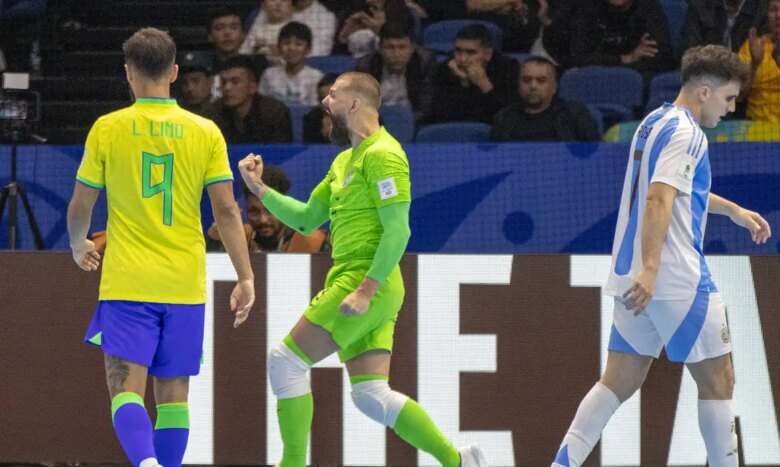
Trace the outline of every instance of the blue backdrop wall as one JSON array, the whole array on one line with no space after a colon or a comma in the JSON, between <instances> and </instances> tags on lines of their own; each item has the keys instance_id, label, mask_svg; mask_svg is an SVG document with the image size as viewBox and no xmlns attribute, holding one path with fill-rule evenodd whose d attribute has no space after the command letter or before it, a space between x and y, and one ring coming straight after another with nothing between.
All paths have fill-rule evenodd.
<instances>
[{"instance_id":1,"label":"blue backdrop wall","mask_svg":"<svg viewBox=\"0 0 780 467\"><path fill-rule=\"evenodd\" d=\"M627 157L627 146L620 144L536 144L434 145L406 145L412 172L412 238L409 249L414 252L545 253L563 252L609 254ZM760 212L780 231L780 144L752 143L712 144L710 148L713 171L713 191ZM83 148L79 146L21 146L19 150L19 178L28 191L48 249L67 249L65 213ZM337 150L331 146L270 146L239 145L229 148L233 168L239 159L251 151L262 154L268 162L285 168L293 182L291 194L299 198L306 198L310 189L322 178ZM706 250L711 253L733 253L748 254L780 252L780 241L775 237L765 246L752 245L748 234L721 216L712 216L705 237ZM10 146L0 146L0 183L7 183L10 170ZM26 217L20 212L20 247L30 249L33 244ZM93 220L93 231L105 228L106 212L105 201L102 195ZM7 209L0 224L0 248L7 247ZM204 195L203 223L208 226L213 218Z\"/></svg>"}]
</instances>

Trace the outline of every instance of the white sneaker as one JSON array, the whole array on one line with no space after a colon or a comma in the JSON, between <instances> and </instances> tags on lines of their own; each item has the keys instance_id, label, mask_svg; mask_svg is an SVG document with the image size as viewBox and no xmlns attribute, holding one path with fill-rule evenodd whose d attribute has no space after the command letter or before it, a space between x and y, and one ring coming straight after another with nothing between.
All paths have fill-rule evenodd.
<instances>
[{"instance_id":1,"label":"white sneaker","mask_svg":"<svg viewBox=\"0 0 780 467\"><path fill-rule=\"evenodd\" d=\"M487 461L480 448L476 445L471 445L458 449L461 460L461 467L488 467Z\"/></svg>"}]
</instances>

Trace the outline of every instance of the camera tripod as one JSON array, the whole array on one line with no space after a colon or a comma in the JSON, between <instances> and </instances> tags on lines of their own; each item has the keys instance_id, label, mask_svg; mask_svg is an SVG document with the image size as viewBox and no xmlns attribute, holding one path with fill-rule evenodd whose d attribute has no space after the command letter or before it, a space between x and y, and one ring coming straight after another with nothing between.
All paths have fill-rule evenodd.
<instances>
[{"instance_id":1,"label":"camera tripod","mask_svg":"<svg viewBox=\"0 0 780 467\"><path fill-rule=\"evenodd\" d=\"M24 187L17 180L17 150L19 142L21 138L21 131L17 129L10 130L11 138L11 163L10 182L0 189L0 220L2 220L6 205L8 203L8 249L12 250L16 250L18 226L17 198L20 198L32 232L36 249L41 250L45 249L43 238L41 234Z\"/></svg>"}]
</instances>

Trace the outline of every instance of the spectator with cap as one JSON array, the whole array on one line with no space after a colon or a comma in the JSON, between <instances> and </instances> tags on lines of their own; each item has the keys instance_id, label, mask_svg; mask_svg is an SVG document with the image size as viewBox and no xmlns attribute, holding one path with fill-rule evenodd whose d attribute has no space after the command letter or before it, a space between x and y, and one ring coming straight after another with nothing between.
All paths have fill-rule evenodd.
<instances>
[{"instance_id":1,"label":"spectator with cap","mask_svg":"<svg viewBox=\"0 0 780 467\"><path fill-rule=\"evenodd\" d=\"M600 137L596 123L586 107L578 102L564 100L557 96L557 71L555 65L545 57L533 56L525 60L520 68L519 91L520 101L504 108L496 116L491 135L492 141L532 141L541 142L570 141L597 141Z\"/></svg>"},{"instance_id":2,"label":"spectator with cap","mask_svg":"<svg viewBox=\"0 0 780 467\"><path fill-rule=\"evenodd\" d=\"M492 123L495 114L503 107L516 98L518 74L518 63L510 58L502 55L493 48L491 34L483 24L474 23L464 27L456 35L453 57L437 65L433 77L433 102L427 118L428 122L473 121Z\"/></svg>"},{"instance_id":3,"label":"spectator with cap","mask_svg":"<svg viewBox=\"0 0 780 467\"><path fill-rule=\"evenodd\" d=\"M228 144L252 143L288 143L292 141L292 131L289 109L278 100L258 93L258 78L250 58L243 56L237 56L226 61L219 72L222 97L214 103L214 108L211 115L213 119L221 129Z\"/></svg>"},{"instance_id":4,"label":"spectator with cap","mask_svg":"<svg viewBox=\"0 0 780 467\"><path fill-rule=\"evenodd\" d=\"M413 31L401 23L385 23L380 32L380 42L379 51L363 58L357 63L356 70L370 74L376 78L381 87L382 105L401 105L406 106L413 110L417 121L421 120L425 110L430 108L432 93L430 78L433 72L436 62L432 52L416 45L413 40Z\"/></svg>"},{"instance_id":5,"label":"spectator with cap","mask_svg":"<svg viewBox=\"0 0 780 467\"><path fill-rule=\"evenodd\" d=\"M305 24L294 21L284 26L279 32L278 48L284 63L267 69L261 77L259 92L264 95L276 98L287 105L304 105L313 106L319 103L317 92L317 84L324 74L320 71L305 64L305 59L311 49L312 32Z\"/></svg>"},{"instance_id":6,"label":"spectator with cap","mask_svg":"<svg viewBox=\"0 0 780 467\"><path fill-rule=\"evenodd\" d=\"M246 217L248 221L244 226L247 237L247 242L250 252L284 252L311 253L324 251L328 250L327 233L321 229L315 229L310 235L304 235L293 230L288 227L267 210L262 201L243 185ZM285 194L289 191L291 184L287 175L281 168L274 166L265 166L262 178L263 182L269 187L281 194ZM209 252L225 251L215 222L208 230L206 237L206 247Z\"/></svg>"},{"instance_id":7,"label":"spectator with cap","mask_svg":"<svg viewBox=\"0 0 780 467\"><path fill-rule=\"evenodd\" d=\"M198 51L190 51L182 54L178 60L179 70L179 77L176 82L179 97L178 102L185 109L202 116L208 116L211 110L210 108L212 95L211 94L213 83L211 60L207 53Z\"/></svg>"}]
</instances>

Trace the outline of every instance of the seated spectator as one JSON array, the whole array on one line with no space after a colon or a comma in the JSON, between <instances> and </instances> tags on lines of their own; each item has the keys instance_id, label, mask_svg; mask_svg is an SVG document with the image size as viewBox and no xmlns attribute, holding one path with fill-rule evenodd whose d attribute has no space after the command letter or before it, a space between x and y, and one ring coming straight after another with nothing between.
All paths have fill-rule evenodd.
<instances>
[{"instance_id":1,"label":"seated spectator","mask_svg":"<svg viewBox=\"0 0 780 467\"><path fill-rule=\"evenodd\" d=\"M211 61L207 54L203 52L194 51L184 53L178 61L179 69L179 76L176 82L179 96L178 103L185 109L199 115L207 117L210 111L211 93L213 82L212 76Z\"/></svg>"},{"instance_id":2,"label":"seated spectator","mask_svg":"<svg viewBox=\"0 0 780 467\"><path fill-rule=\"evenodd\" d=\"M766 17L767 9L766 0L689 0L687 14L682 36L681 45L682 52L692 47L713 44L722 45L736 51L747 40L749 30L754 27L759 27Z\"/></svg>"},{"instance_id":3,"label":"seated spectator","mask_svg":"<svg viewBox=\"0 0 780 467\"><path fill-rule=\"evenodd\" d=\"M250 252L283 252L312 253L328 250L327 234L323 229L317 229L309 235L303 235L289 228L270 213L264 206L261 200L249 191L247 187L243 185L245 201L246 217L249 223L244 225ZM282 194L286 194L289 190L291 184L287 175L281 168L273 166L266 166L262 177L263 183ZM206 235L206 247L209 252L225 251L216 224L212 224Z\"/></svg>"},{"instance_id":4,"label":"seated spectator","mask_svg":"<svg viewBox=\"0 0 780 467\"><path fill-rule=\"evenodd\" d=\"M303 118L303 142L313 144L325 144L330 143L330 135L332 127L332 123L328 114L324 110L321 103L329 92L330 88L338 77L338 74L331 73L323 76L317 85L317 89L319 104L306 113Z\"/></svg>"},{"instance_id":5,"label":"seated spectator","mask_svg":"<svg viewBox=\"0 0 780 467\"><path fill-rule=\"evenodd\" d=\"M215 102L211 116L220 128L228 144L249 143L288 143L292 141L292 133L289 109L282 103L271 97L264 96L258 93L258 80L251 58L237 55L224 63L220 74L222 97Z\"/></svg>"},{"instance_id":6,"label":"seated spectator","mask_svg":"<svg viewBox=\"0 0 780 467\"><path fill-rule=\"evenodd\" d=\"M226 60L239 55L239 50L245 38L245 33L240 14L236 9L228 7L223 7L210 10L208 29L208 40L214 46L211 70L219 70ZM247 56L251 57L256 73L259 77L270 64L264 55L253 54ZM217 74L213 80L212 94L213 98L221 97L219 77Z\"/></svg>"},{"instance_id":7,"label":"seated spectator","mask_svg":"<svg viewBox=\"0 0 780 467\"><path fill-rule=\"evenodd\" d=\"M539 8L537 15L542 28L541 33L541 44L536 44L532 49L532 53L546 56L552 59L558 66L562 66L570 55L571 33L573 19L580 15L583 7L581 3L575 0L558 0L551 4L549 0L538 0Z\"/></svg>"},{"instance_id":8,"label":"seated spectator","mask_svg":"<svg viewBox=\"0 0 780 467\"><path fill-rule=\"evenodd\" d=\"M260 12L249 29L245 39L239 50L243 54L260 54L265 55L272 63L279 63L277 46L278 34L282 27L292 20L293 10L293 5L292 0L265 0L261 2Z\"/></svg>"},{"instance_id":9,"label":"seated spectator","mask_svg":"<svg viewBox=\"0 0 780 467\"><path fill-rule=\"evenodd\" d=\"M557 72L553 63L543 57L529 57L521 67L519 85L520 102L510 105L499 112L494 123L491 137L492 141L540 141L544 142L565 141L597 141L600 137L596 123L585 106L577 102L563 100L557 96Z\"/></svg>"},{"instance_id":10,"label":"seated spectator","mask_svg":"<svg viewBox=\"0 0 780 467\"><path fill-rule=\"evenodd\" d=\"M570 54L564 61L565 66L588 66L592 65L611 66L625 65L641 72L655 73L670 70L675 66L668 24L664 13L658 0L588 0L591 2L572 23Z\"/></svg>"},{"instance_id":11,"label":"seated spectator","mask_svg":"<svg viewBox=\"0 0 780 467\"><path fill-rule=\"evenodd\" d=\"M742 46L739 52L740 58L745 62L751 64L751 83L743 89L743 96L747 96L747 103L746 116L751 120L780 123L780 0L769 0L767 18L768 32L762 35L758 34L755 28L751 29L748 39Z\"/></svg>"},{"instance_id":12,"label":"seated spectator","mask_svg":"<svg viewBox=\"0 0 780 467\"><path fill-rule=\"evenodd\" d=\"M430 78L436 62L432 52L419 47L413 42L412 31L399 23L386 23L380 32L380 48L378 52L363 58L357 63L356 70L370 74L380 82L381 87L382 105L406 105L414 111L415 119L419 121L424 113L423 109L429 109L432 96Z\"/></svg>"},{"instance_id":13,"label":"seated spectator","mask_svg":"<svg viewBox=\"0 0 780 467\"><path fill-rule=\"evenodd\" d=\"M269 96L281 101L287 105L316 105L319 101L317 94L317 84L322 77L322 72L305 64L305 59L311 49L312 31L304 24L294 21L284 26L279 33L278 46L284 65L277 65L267 69L261 77L259 92L264 95Z\"/></svg>"},{"instance_id":14,"label":"seated spectator","mask_svg":"<svg viewBox=\"0 0 780 467\"><path fill-rule=\"evenodd\" d=\"M294 0L294 11L292 19L308 26L312 33L312 45L309 56L319 56L330 55L332 51L336 33L337 21L336 15L323 5L317 0Z\"/></svg>"},{"instance_id":15,"label":"seated spectator","mask_svg":"<svg viewBox=\"0 0 780 467\"><path fill-rule=\"evenodd\" d=\"M488 29L482 24L470 24L459 31L456 37L453 58L438 64L433 74L433 103L427 117L428 122L465 121L479 121L491 124L495 114L502 108L515 99L518 79L518 66L517 62L494 51Z\"/></svg>"},{"instance_id":16,"label":"seated spectator","mask_svg":"<svg viewBox=\"0 0 780 467\"><path fill-rule=\"evenodd\" d=\"M524 53L529 51L537 38L540 30L539 13L542 4L546 6L547 0L421 0L421 6L429 12L431 22L449 19L461 19L465 18L493 22L503 31L503 42L502 51Z\"/></svg>"},{"instance_id":17,"label":"seated spectator","mask_svg":"<svg viewBox=\"0 0 780 467\"><path fill-rule=\"evenodd\" d=\"M378 48L380 30L387 23L397 23L416 31L420 30L419 10L407 6L408 0L365 0L364 2L360 2L343 23L340 28L337 39L343 53L348 53L357 59L376 52Z\"/></svg>"}]
</instances>

